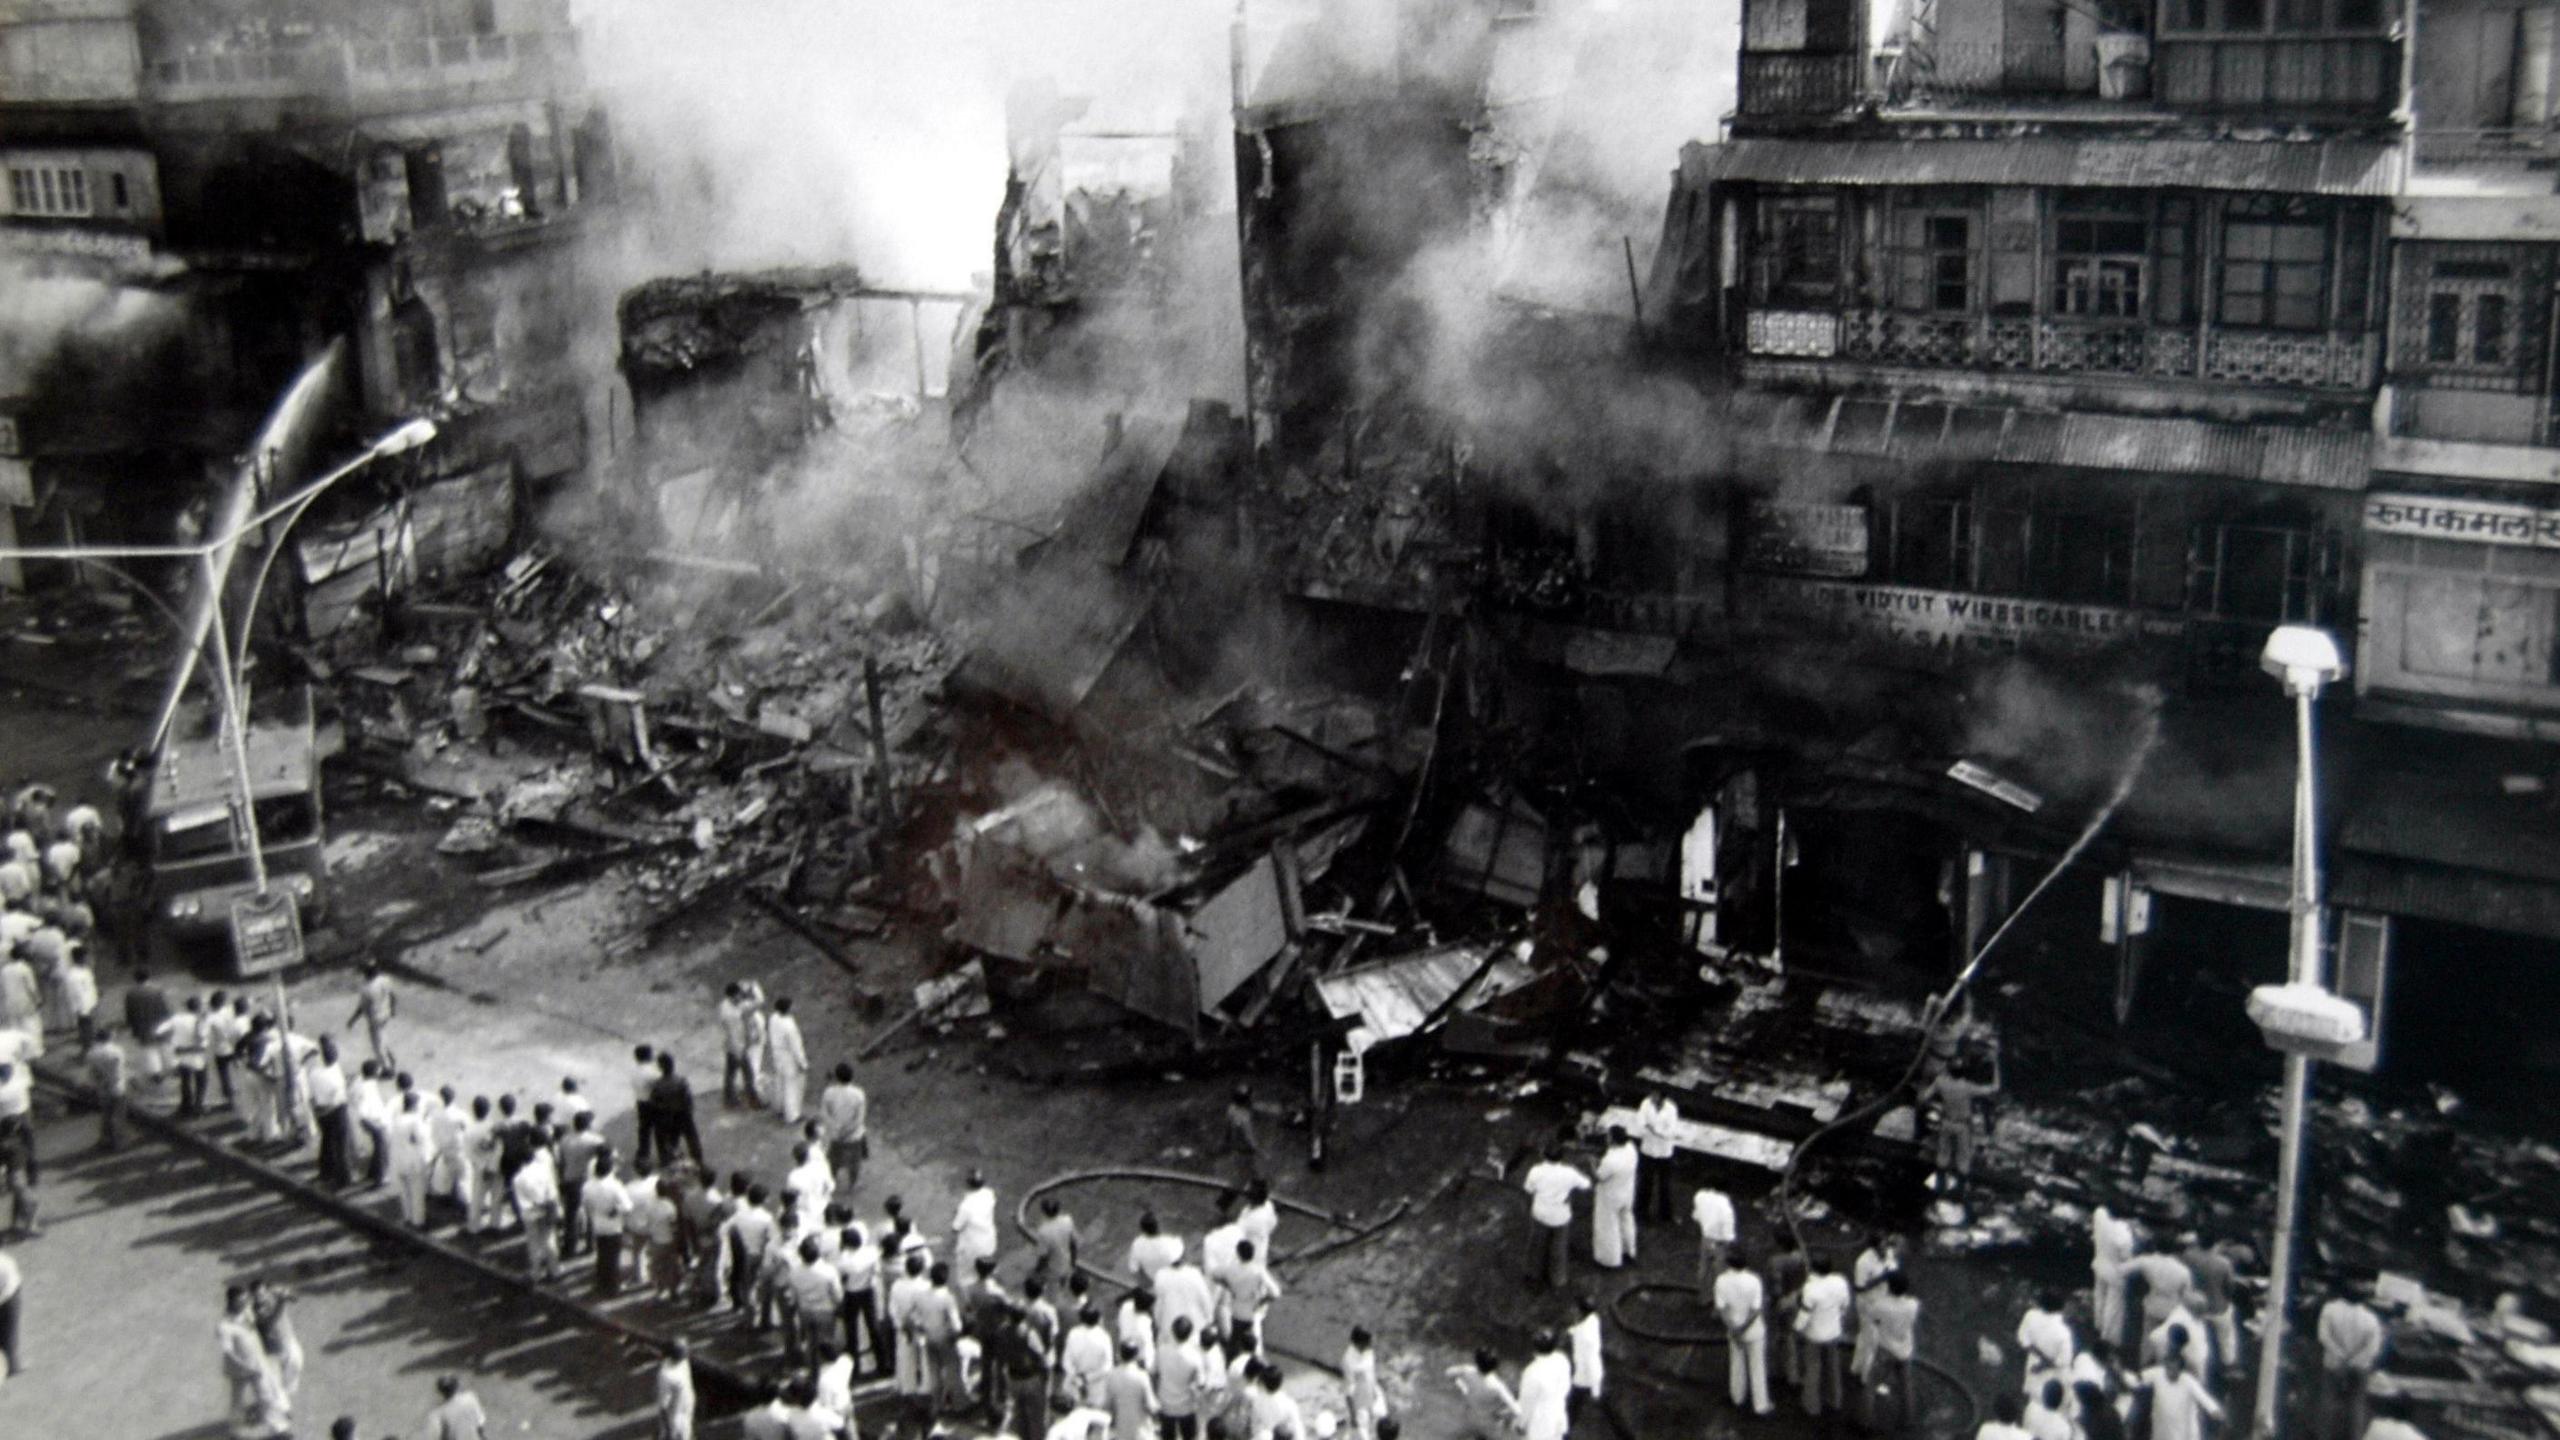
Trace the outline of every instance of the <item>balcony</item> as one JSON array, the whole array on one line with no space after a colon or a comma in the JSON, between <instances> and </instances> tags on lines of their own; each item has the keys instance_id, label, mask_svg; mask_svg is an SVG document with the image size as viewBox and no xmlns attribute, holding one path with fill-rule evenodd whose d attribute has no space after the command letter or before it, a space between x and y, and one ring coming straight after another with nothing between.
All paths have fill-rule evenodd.
<instances>
[{"instance_id":1,"label":"balcony","mask_svg":"<svg viewBox=\"0 0 2560 1440\"><path fill-rule=\"evenodd\" d=\"M145 97L164 103L258 100L327 99L362 101L434 91L543 83L573 74L577 50L574 31L477 36L420 37L386 42L325 38L299 44L150 60L145 69Z\"/></svg>"},{"instance_id":2,"label":"balcony","mask_svg":"<svg viewBox=\"0 0 2560 1440\"><path fill-rule=\"evenodd\" d=\"M1740 58L1737 105L1744 116L1829 115L1848 108L1862 97L1861 74L1865 59L1854 53L1812 54L1790 53L1744 53Z\"/></svg>"},{"instance_id":3,"label":"balcony","mask_svg":"<svg viewBox=\"0 0 2560 1440\"><path fill-rule=\"evenodd\" d=\"M2383 36L2281 37L2258 35L2167 35L2156 41L2155 84L2158 97L2170 106L2225 110L2316 112L2382 116L2394 109L2400 91L2399 43Z\"/></svg>"},{"instance_id":4,"label":"balcony","mask_svg":"<svg viewBox=\"0 0 2560 1440\"><path fill-rule=\"evenodd\" d=\"M2362 390L2373 385L2379 356L2379 337L2369 332L2301 332L2205 327L2153 325L2128 321L2024 316L1938 315L1882 310L1811 311L1756 308L1745 313L1744 349L1750 356L1836 359L1883 365L2176 380L2319 389Z\"/></svg>"}]
</instances>

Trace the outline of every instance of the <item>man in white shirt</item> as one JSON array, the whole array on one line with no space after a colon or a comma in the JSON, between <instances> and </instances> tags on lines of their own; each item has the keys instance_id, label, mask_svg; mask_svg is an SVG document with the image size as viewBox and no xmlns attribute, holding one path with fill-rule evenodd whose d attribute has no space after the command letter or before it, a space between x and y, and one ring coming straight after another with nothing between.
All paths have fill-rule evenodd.
<instances>
[{"instance_id":1,"label":"man in white shirt","mask_svg":"<svg viewBox=\"0 0 2560 1440\"><path fill-rule=\"evenodd\" d=\"M355 1126L366 1136L368 1148L367 1187L372 1188L385 1184L389 1174L389 1132L392 1115L389 1081L378 1061L363 1061L359 1074L352 1088L350 1102Z\"/></svg>"},{"instance_id":2,"label":"man in white shirt","mask_svg":"<svg viewBox=\"0 0 2560 1440\"><path fill-rule=\"evenodd\" d=\"M1236 1248L1236 1260L1217 1278L1230 1320L1229 1349L1262 1354L1262 1320L1272 1302L1284 1293L1251 1239L1240 1239Z\"/></svg>"},{"instance_id":3,"label":"man in white shirt","mask_svg":"<svg viewBox=\"0 0 2560 1440\"><path fill-rule=\"evenodd\" d=\"M1714 1187L1702 1186L1696 1191L1692 1208L1693 1221L1700 1236L1698 1288L1703 1293L1711 1290L1724 1270L1724 1260L1737 1235L1735 1210L1729 1196Z\"/></svg>"},{"instance_id":4,"label":"man in white shirt","mask_svg":"<svg viewBox=\"0 0 2560 1440\"><path fill-rule=\"evenodd\" d=\"M1306 1440L1307 1430L1300 1407L1295 1399L1283 1391L1283 1374L1277 1366L1265 1363L1253 1370L1254 1383L1247 1393L1249 1420L1249 1440L1270 1440L1285 1434Z\"/></svg>"},{"instance_id":5,"label":"man in white shirt","mask_svg":"<svg viewBox=\"0 0 2560 1440\"><path fill-rule=\"evenodd\" d=\"M1198 1440L1205 1357L1196 1337L1196 1326L1186 1317L1177 1317L1168 1327L1157 1353L1156 1380L1157 1411L1161 1428L1169 1440ZM1160 1317L1164 1306L1157 1306Z\"/></svg>"},{"instance_id":6,"label":"man in white shirt","mask_svg":"<svg viewBox=\"0 0 2560 1440\"><path fill-rule=\"evenodd\" d=\"M1602 1326L1598 1303L1594 1297L1587 1293L1580 1297L1578 1318L1565 1335L1571 1360L1572 1408L1576 1419L1584 1407L1602 1402L1605 1373Z\"/></svg>"},{"instance_id":7,"label":"man in white shirt","mask_svg":"<svg viewBox=\"0 0 2560 1440\"><path fill-rule=\"evenodd\" d=\"M1126 1268L1135 1274L1140 1283L1152 1286L1156 1274L1165 1266L1180 1258L1185 1247L1179 1236L1163 1234L1158 1216L1147 1210L1139 1219L1139 1234L1132 1242L1126 1255Z\"/></svg>"},{"instance_id":8,"label":"man in white shirt","mask_svg":"<svg viewBox=\"0 0 2560 1440\"><path fill-rule=\"evenodd\" d=\"M501 1215L507 1201L498 1175L503 1142L490 1099L485 1096L474 1096L470 1119L461 1138L465 1165L470 1177L467 1229L474 1234L502 1228Z\"/></svg>"},{"instance_id":9,"label":"man in white shirt","mask_svg":"<svg viewBox=\"0 0 2560 1440\"><path fill-rule=\"evenodd\" d=\"M2364 1432L2370 1382L2384 1350L2385 1334L2380 1318L2348 1289L2341 1285L2319 1311L2315 1328L2322 1355L2312 1440L2359 1440Z\"/></svg>"},{"instance_id":10,"label":"man in white shirt","mask_svg":"<svg viewBox=\"0 0 2560 1440\"><path fill-rule=\"evenodd\" d=\"M434 1144L430 1156L431 1165L428 1186L430 1193L455 1197L468 1212L471 1207L471 1173L464 1153L463 1136L470 1123L470 1111L460 1103L455 1087L448 1085L439 1088L437 1102L432 1102L427 1115ZM250 1092L253 1105L256 1097L254 1089Z\"/></svg>"},{"instance_id":11,"label":"man in white shirt","mask_svg":"<svg viewBox=\"0 0 2560 1440\"><path fill-rule=\"evenodd\" d=\"M1641 1155L1638 1208L1640 1219L1667 1223L1675 1219L1671 1166L1680 1119L1676 1105L1664 1091L1654 1090L1641 1101L1637 1109L1635 1133Z\"/></svg>"},{"instance_id":12,"label":"man in white shirt","mask_svg":"<svg viewBox=\"0 0 2560 1440\"><path fill-rule=\"evenodd\" d=\"M968 1189L956 1207L953 1225L952 1263L955 1274L974 1276L978 1259L994 1257L997 1249L997 1197L981 1172L973 1168L968 1175Z\"/></svg>"},{"instance_id":13,"label":"man in white shirt","mask_svg":"<svg viewBox=\"0 0 2560 1440\"><path fill-rule=\"evenodd\" d=\"M1608 1131L1608 1144L1595 1168L1592 1232L1594 1262L1604 1269L1614 1269L1636 1258L1636 1197L1639 1150L1625 1128L1614 1126Z\"/></svg>"},{"instance_id":14,"label":"man in white shirt","mask_svg":"<svg viewBox=\"0 0 2560 1440\"><path fill-rule=\"evenodd\" d=\"M1257 1178L1247 1186L1245 1207L1238 1215L1235 1223L1254 1244L1267 1263L1273 1255L1272 1243L1279 1220L1278 1212L1267 1181Z\"/></svg>"},{"instance_id":15,"label":"man in white shirt","mask_svg":"<svg viewBox=\"0 0 2560 1440\"><path fill-rule=\"evenodd\" d=\"M1529 1169L1522 1184L1531 1201L1530 1211L1539 1249L1543 1250L1543 1280L1548 1289L1559 1289L1567 1282L1569 1233L1572 1217L1572 1195L1591 1186L1590 1179L1563 1162L1561 1145L1548 1144L1543 1160ZM1532 1281L1540 1279L1540 1273L1533 1268Z\"/></svg>"},{"instance_id":16,"label":"man in white shirt","mask_svg":"<svg viewBox=\"0 0 2560 1440\"><path fill-rule=\"evenodd\" d=\"M541 1133L533 1150L511 1181L513 1201L523 1223L529 1277L539 1283L557 1278L560 1273L560 1239L562 1203L553 1146L547 1131Z\"/></svg>"},{"instance_id":17,"label":"man in white shirt","mask_svg":"<svg viewBox=\"0 0 2560 1440\"><path fill-rule=\"evenodd\" d=\"M1537 1354L1521 1372L1518 1399L1525 1440L1564 1440L1569 1424L1570 1392L1572 1388L1572 1366L1561 1339L1551 1331L1541 1331L1533 1341Z\"/></svg>"},{"instance_id":18,"label":"man in white shirt","mask_svg":"<svg viewBox=\"0 0 2560 1440\"><path fill-rule=\"evenodd\" d=\"M1097 1405L1102 1399L1101 1381L1116 1359L1116 1347L1109 1331L1104 1328L1099 1310L1088 1304L1079 1314L1077 1324L1068 1330L1061 1351L1061 1376L1063 1392L1071 1406Z\"/></svg>"},{"instance_id":19,"label":"man in white shirt","mask_svg":"<svg viewBox=\"0 0 2560 1440\"><path fill-rule=\"evenodd\" d=\"M595 1275L598 1292L609 1297L620 1292L624 1233L633 1206L629 1191L616 1175L614 1154L608 1148L597 1155L593 1174L584 1187L581 1201L595 1247Z\"/></svg>"},{"instance_id":20,"label":"man in white shirt","mask_svg":"<svg viewBox=\"0 0 2560 1440\"><path fill-rule=\"evenodd\" d=\"M1180 1258L1156 1270L1154 1280L1155 1312L1161 1335L1169 1334L1177 1320L1189 1319L1195 1336L1208 1336L1217 1312L1217 1298L1211 1282L1197 1265Z\"/></svg>"},{"instance_id":21,"label":"man in white shirt","mask_svg":"<svg viewBox=\"0 0 2560 1440\"><path fill-rule=\"evenodd\" d=\"M2074 1440L2076 1429L2068 1413L2068 1391L2059 1378L2047 1380L2028 1400L2020 1422L2034 1440Z\"/></svg>"},{"instance_id":22,"label":"man in white shirt","mask_svg":"<svg viewBox=\"0 0 2560 1440\"><path fill-rule=\"evenodd\" d=\"M831 1082L820 1094L819 1115L828 1163L835 1172L839 1188L849 1194L858 1183L867 1150L868 1097L865 1091L856 1083L850 1063L838 1063Z\"/></svg>"},{"instance_id":23,"label":"man in white shirt","mask_svg":"<svg viewBox=\"0 0 2560 1440\"><path fill-rule=\"evenodd\" d=\"M323 1184L339 1190L352 1185L354 1177L352 1158L354 1124L350 1110L349 1082L340 1061L334 1037L322 1037L316 1052L304 1061L304 1079L319 1135L318 1171Z\"/></svg>"},{"instance_id":24,"label":"man in white shirt","mask_svg":"<svg viewBox=\"0 0 2560 1440\"><path fill-rule=\"evenodd\" d=\"M1728 1249L1721 1259L1722 1268L1712 1287L1713 1303L1728 1337L1730 1396L1737 1408L1747 1402L1755 1414L1768 1415L1774 1408L1769 1397L1767 1362L1767 1331L1764 1284L1739 1251Z\"/></svg>"},{"instance_id":25,"label":"man in white shirt","mask_svg":"<svg viewBox=\"0 0 2560 1440\"><path fill-rule=\"evenodd\" d=\"M1799 1295L1795 1328L1803 1344L1803 1402L1808 1414L1818 1417L1842 1407L1846 1319L1853 1300L1849 1279L1837 1273L1833 1261L1827 1256L1815 1256L1810 1263L1810 1276Z\"/></svg>"},{"instance_id":26,"label":"man in white shirt","mask_svg":"<svg viewBox=\"0 0 2560 1440\"><path fill-rule=\"evenodd\" d=\"M2063 1296L2054 1290L2041 1291L2020 1322L2015 1338L2024 1355L2022 1394L2032 1399L2040 1393L2047 1380L2063 1380L2067 1384L2076 1343L2063 1312Z\"/></svg>"}]
</instances>

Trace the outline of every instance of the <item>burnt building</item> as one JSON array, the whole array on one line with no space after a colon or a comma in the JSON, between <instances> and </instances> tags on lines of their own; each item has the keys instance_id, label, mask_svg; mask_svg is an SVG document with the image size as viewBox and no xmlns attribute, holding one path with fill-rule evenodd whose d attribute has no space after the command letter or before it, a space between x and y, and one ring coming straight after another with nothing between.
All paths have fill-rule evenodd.
<instances>
[{"instance_id":1,"label":"burnt building","mask_svg":"<svg viewBox=\"0 0 2560 1440\"><path fill-rule=\"evenodd\" d=\"M13 306L8 407L17 427L12 516L27 538L160 541L190 497L227 476L292 381L336 347L314 393L341 441L368 437L413 416L435 418L443 435L412 463L411 479L470 474L517 484L566 476L584 465L611 353L610 304L590 304L582 266L613 192L609 137L585 87L566 5L558 0L261 0L211 4L129 0L21 0L0 8L0 248L28 294L61 302Z\"/></svg>"},{"instance_id":2,"label":"burnt building","mask_svg":"<svg viewBox=\"0 0 2560 1440\"><path fill-rule=\"evenodd\" d=\"M1504 660L1492 708L1515 778L1537 769L1553 869L1590 869L1561 837L1602 835L1609 877L1671 895L1686 941L1733 959L1917 987L1941 982L2100 816L2097 837L2012 945L2043 1004L2110 1029L2256 1045L2241 997L2282 974L2295 737L2258 651L2277 625L2320 625L2346 645L2354 679L2323 702L2319 786L2336 981L2383 1016L2381 1053L2428 1065L2538 1058L2527 1032L2450 1044L2483 986L2538 1004L2549 988L2535 959L2560 932L2560 871L2539 840L2551 787L2547 552L2552 455L2551 40L2548 7L2296 0L2020 5L2011 0L1746 0L1731 42L1732 113L1656 159L1672 183L1625 262L1644 276L1625 314L1551 273L1592 246L1533 246L1464 275L1490 295L1458 394L1445 385L1448 301L1427 282L1455 233L1509 240L1535 221L1558 156L1607 141L1568 124L1511 148L1502 97L1550 53L1588 53L1560 7L1512 7L1398 52L1476 58L1423 84L1321 71L1324 51L1278 53L1238 118L1254 419L1282 583L1320 603L1468 617ZM1341 204L1386 189L1405 207Z\"/></svg>"}]
</instances>

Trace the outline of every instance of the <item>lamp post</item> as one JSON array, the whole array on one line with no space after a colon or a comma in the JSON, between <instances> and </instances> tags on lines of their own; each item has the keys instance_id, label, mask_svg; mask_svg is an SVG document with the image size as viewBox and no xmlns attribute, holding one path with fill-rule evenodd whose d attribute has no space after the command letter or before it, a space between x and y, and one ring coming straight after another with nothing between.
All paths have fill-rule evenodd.
<instances>
[{"instance_id":1,"label":"lamp post","mask_svg":"<svg viewBox=\"0 0 2560 1440\"><path fill-rule=\"evenodd\" d=\"M2298 758L2294 798L2292 877L2287 991L2320 990L2324 981L2323 931L2315 804L2316 760L2313 705L2323 687L2346 674L2346 665L2332 636L2314 626L2286 625L2271 632L2262 652L2261 667L2280 679L2294 706ZM2277 1434L2284 1341L2292 1288L2313 1059L2300 1048L2285 1048L2276 1218L2270 1258L2270 1289L2264 1310L2253 1432L2264 1440Z\"/></svg>"},{"instance_id":2,"label":"lamp post","mask_svg":"<svg viewBox=\"0 0 2560 1440\"><path fill-rule=\"evenodd\" d=\"M194 561L207 594L202 634L181 634L189 641L177 690L182 691L200 650L210 641L214 659L216 690L237 805L259 898L269 893L269 878L255 814L253 777L249 771L246 740L247 714L236 672L245 660L247 637L255 622L255 603L285 532L320 495L377 458L416 449L432 440L438 431L432 421L413 418L376 439L358 455L285 498L248 517L228 532L192 545L127 546L0 547L0 560L36 559L75 562L175 559ZM285 523L271 540L255 580L250 609L242 618L239 656L236 660L220 600L230 558L243 538L281 516ZM153 740L155 748L167 732L166 714Z\"/></svg>"},{"instance_id":3,"label":"lamp post","mask_svg":"<svg viewBox=\"0 0 2560 1440\"><path fill-rule=\"evenodd\" d=\"M382 434L349 460L280 501L237 519L223 534L191 547L178 547L176 552L199 556L205 561L208 587L154 727L149 748L156 751L166 737L204 645L216 625L222 594L239 542L288 511L294 519L314 499L376 459L416 449L434 439L438 429L432 421L416 417ZM277 547L271 543L263 559L257 587L263 588L265 570ZM243 637L254 626L254 597L242 625ZM225 656L216 663L232 663Z\"/></svg>"}]
</instances>

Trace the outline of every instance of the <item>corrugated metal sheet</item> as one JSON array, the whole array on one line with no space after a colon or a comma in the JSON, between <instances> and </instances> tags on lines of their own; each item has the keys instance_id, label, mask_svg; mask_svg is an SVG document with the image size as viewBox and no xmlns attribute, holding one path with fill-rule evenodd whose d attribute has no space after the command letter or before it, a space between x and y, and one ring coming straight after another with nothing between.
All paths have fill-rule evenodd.
<instances>
[{"instance_id":1,"label":"corrugated metal sheet","mask_svg":"<svg viewBox=\"0 0 2560 1440\"><path fill-rule=\"evenodd\" d=\"M2169 474L2214 475L2333 489L2362 490L2371 467L2371 436L2363 431L2241 425L2186 419L2092 414L1842 399L1828 425L1770 428L1765 442L1828 453L1940 462L1989 461Z\"/></svg>"},{"instance_id":2,"label":"corrugated metal sheet","mask_svg":"<svg viewBox=\"0 0 2560 1440\"><path fill-rule=\"evenodd\" d=\"M1683 181L1693 187L1727 179L1808 184L1926 185L1966 184L2137 188L2164 187L2381 197L2395 193L2398 153L2389 145L2346 140L2284 141L2071 139L2056 136L2001 140L1882 140L1834 141L1758 138L1687 146L1682 157Z\"/></svg>"},{"instance_id":3,"label":"corrugated metal sheet","mask_svg":"<svg viewBox=\"0 0 2560 1440\"><path fill-rule=\"evenodd\" d=\"M1360 1017L1361 1025L1349 1039L1355 1050L1411 1033L1485 964L1486 950L1470 943L1367 964L1317 980L1318 993L1334 1019ZM1513 955L1498 960L1460 1006L1468 1009L1521 988L1536 978L1536 972Z\"/></svg>"}]
</instances>

